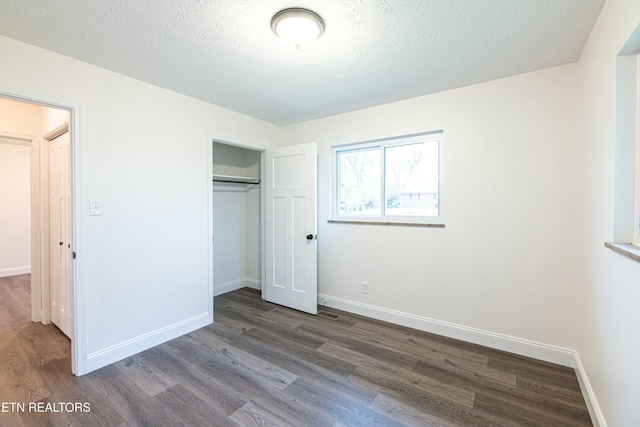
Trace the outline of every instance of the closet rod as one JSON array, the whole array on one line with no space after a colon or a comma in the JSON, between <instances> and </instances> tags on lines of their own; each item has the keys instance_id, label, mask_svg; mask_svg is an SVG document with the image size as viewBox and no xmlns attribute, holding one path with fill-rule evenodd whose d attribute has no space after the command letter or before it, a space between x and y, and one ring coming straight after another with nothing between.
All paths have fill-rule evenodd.
<instances>
[{"instance_id":1,"label":"closet rod","mask_svg":"<svg viewBox=\"0 0 640 427\"><path fill-rule=\"evenodd\" d=\"M260 180L252 181L251 182L247 181L241 181L223 180L217 180L215 179L212 181L216 182L233 183L242 184L246 184L255 185L260 183Z\"/></svg>"},{"instance_id":2,"label":"closet rod","mask_svg":"<svg viewBox=\"0 0 640 427\"><path fill-rule=\"evenodd\" d=\"M260 178L254 178L234 176L224 175L213 175L213 181L216 182L237 183L240 184L260 184Z\"/></svg>"}]
</instances>

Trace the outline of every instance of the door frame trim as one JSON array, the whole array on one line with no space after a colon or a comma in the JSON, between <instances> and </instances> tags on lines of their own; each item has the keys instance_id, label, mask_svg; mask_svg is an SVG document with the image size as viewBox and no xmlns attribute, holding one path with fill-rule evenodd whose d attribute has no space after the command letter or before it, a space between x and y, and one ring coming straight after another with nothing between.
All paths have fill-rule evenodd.
<instances>
[{"instance_id":1,"label":"door frame trim","mask_svg":"<svg viewBox=\"0 0 640 427\"><path fill-rule=\"evenodd\" d=\"M78 376L87 373L87 353L85 323L86 325L86 314L85 310L87 269L86 246L88 206L80 201L86 199L85 161L84 150L84 133L85 123L83 103L39 93L31 92L19 88L0 86L0 97L50 107L68 110L70 115L69 129L70 133L71 155L70 169L71 175L71 196L70 219L71 242L73 250L78 256L71 263L72 282L71 286L72 296L72 307L73 331L71 339L71 371ZM35 295L36 300L32 300L32 317L36 316L33 312L34 306L41 307L43 295L39 295L40 302ZM38 237L37 245L41 245L41 236ZM41 164L37 158L37 166L39 170ZM41 317L41 312L36 314Z\"/></svg>"}]
</instances>

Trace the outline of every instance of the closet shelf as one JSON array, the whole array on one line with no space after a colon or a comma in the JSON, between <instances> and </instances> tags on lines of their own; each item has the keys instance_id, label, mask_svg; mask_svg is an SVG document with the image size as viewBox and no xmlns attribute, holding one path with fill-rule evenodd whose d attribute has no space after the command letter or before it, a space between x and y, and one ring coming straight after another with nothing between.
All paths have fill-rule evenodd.
<instances>
[{"instance_id":1,"label":"closet shelf","mask_svg":"<svg viewBox=\"0 0 640 427\"><path fill-rule=\"evenodd\" d=\"M239 183L240 184L260 184L260 178L247 177L239 176L225 175L217 174L213 174L213 181L216 182Z\"/></svg>"}]
</instances>

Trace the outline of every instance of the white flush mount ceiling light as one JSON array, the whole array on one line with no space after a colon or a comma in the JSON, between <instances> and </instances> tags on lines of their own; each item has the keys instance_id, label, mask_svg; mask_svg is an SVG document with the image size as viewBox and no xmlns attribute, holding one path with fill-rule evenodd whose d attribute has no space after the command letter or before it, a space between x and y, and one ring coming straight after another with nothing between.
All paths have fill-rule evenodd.
<instances>
[{"instance_id":1,"label":"white flush mount ceiling light","mask_svg":"<svg viewBox=\"0 0 640 427\"><path fill-rule=\"evenodd\" d=\"M302 8L288 8L280 11L274 15L271 22L271 26L274 33L280 38L282 42L297 49L305 48L313 43L323 34L325 26L323 19L316 13L310 10Z\"/></svg>"}]
</instances>

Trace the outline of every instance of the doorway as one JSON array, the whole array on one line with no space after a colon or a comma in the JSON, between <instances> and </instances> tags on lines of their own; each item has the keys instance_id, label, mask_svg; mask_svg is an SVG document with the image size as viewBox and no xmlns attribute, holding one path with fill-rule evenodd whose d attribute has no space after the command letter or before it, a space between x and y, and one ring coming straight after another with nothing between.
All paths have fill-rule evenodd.
<instances>
[{"instance_id":1,"label":"doorway","mask_svg":"<svg viewBox=\"0 0 640 427\"><path fill-rule=\"evenodd\" d=\"M0 93L0 110L3 114L0 123L0 142L13 141L28 153L28 163L22 165L22 176L27 178L27 185L23 182L21 198L28 200L28 211L26 218L32 219L17 235L13 234L10 244L22 243L30 247L24 257L24 272L30 283L30 317L32 321L48 324L52 322L72 340L72 361L77 357L77 347L73 345L74 304L73 295L73 268L70 255L74 250L72 242L73 231L71 178L72 174L70 125L73 110L45 102L4 93ZM51 151L56 145L60 146L66 147L63 153L51 155ZM51 187L55 180L50 180L50 172L56 172L55 178L62 180ZM13 228L16 224L3 222L3 228ZM56 210L51 195L59 196ZM71 371L76 372L74 362ZM66 252L67 257L58 256Z\"/></svg>"}]
</instances>

